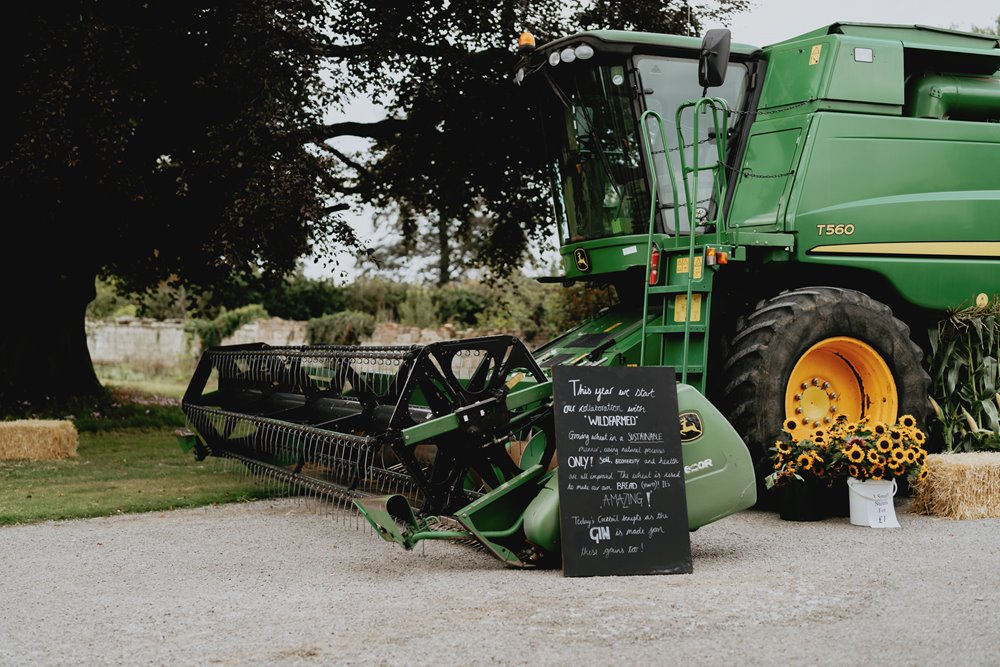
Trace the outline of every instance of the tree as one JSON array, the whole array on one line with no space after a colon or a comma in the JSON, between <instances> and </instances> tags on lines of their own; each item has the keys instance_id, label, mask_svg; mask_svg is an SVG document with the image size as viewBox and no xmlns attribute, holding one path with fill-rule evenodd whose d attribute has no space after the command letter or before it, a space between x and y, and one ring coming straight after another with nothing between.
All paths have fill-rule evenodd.
<instances>
[{"instance_id":1,"label":"tree","mask_svg":"<svg viewBox=\"0 0 1000 667\"><path fill-rule=\"evenodd\" d=\"M83 326L84 308L94 296L95 275L115 275L123 290L143 290L174 274L190 284L212 285L256 272L282 274L319 242L353 243L350 229L335 215L347 205L328 197L339 185L330 157L304 144L298 131L316 126L334 93L320 77L328 39L328 7L322 0L279 0L202 6L186 3L79 2L20 4L7 9L9 30L3 42L6 121L0 131L0 192L9 212L0 259L0 276L7 291L5 325L0 331L0 403L99 392L88 353Z\"/></svg>"},{"instance_id":2,"label":"tree","mask_svg":"<svg viewBox=\"0 0 1000 667\"><path fill-rule=\"evenodd\" d=\"M1000 35L1000 15L998 15L993 26L977 26L973 25L971 28L971 32L987 35Z\"/></svg>"}]
</instances>

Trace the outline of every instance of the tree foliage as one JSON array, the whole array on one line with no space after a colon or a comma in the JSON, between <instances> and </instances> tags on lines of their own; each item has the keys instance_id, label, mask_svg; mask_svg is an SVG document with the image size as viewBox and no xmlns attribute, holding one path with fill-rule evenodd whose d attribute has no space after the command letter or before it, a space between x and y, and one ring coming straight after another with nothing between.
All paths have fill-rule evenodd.
<instances>
[{"instance_id":1,"label":"tree foliage","mask_svg":"<svg viewBox=\"0 0 1000 667\"><path fill-rule=\"evenodd\" d=\"M994 25L986 26L977 26L973 25L971 28L971 32L987 35L996 35L1000 36L1000 15L997 15Z\"/></svg>"},{"instance_id":2,"label":"tree foliage","mask_svg":"<svg viewBox=\"0 0 1000 667\"><path fill-rule=\"evenodd\" d=\"M217 284L262 271L276 275L293 268L298 258L324 239L352 243L351 230L335 216L344 205L328 196L338 187L330 158L302 141L300 128L316 126L334 94L320 76L328 39L328 5L321 0L279 0L202 6L188 3L139 3L81 0L67 3L21 3L7 8L8 32L3 42L6 119L0 130L0 192L8 208L17 212L5 228L0 275L12 294L8 307L22 325L0 331L0 399L68 395L97 391L83 335L83 309L93 297L95 274L115 275L123 290L144 290L173 275L193 284Z\"/></svg>"}]
</instances>

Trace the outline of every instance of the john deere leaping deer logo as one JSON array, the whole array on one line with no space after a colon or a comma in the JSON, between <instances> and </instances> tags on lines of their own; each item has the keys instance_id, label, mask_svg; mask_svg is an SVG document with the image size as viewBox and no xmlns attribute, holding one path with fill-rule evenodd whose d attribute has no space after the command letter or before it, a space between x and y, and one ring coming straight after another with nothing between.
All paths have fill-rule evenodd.
<instances>
[{"instance_id":1,"label":"john deere leaping deer logo","mask_svg":"<svg viewBox=\"0 0 1000 667\"><path fill-rule=\"evenodd\" d=\"M702 422L700 416L694 412L686 412L679 415L680 423L680 438L682 443L690 442L697 439L702 436L703 432Z\"/></svg>"},{"instance_id":2,"label":"john deere leaping deer logo","mask_svg":"<svg viewBox=\"0 0 1000 667\"><path fill-rule=\"evenodd\" d=\"M574 256L577 269L582 272L590 272L591 266L588 255L585 249L581 248L577 248L574 252Z\"/></svg>"}]
</instances>

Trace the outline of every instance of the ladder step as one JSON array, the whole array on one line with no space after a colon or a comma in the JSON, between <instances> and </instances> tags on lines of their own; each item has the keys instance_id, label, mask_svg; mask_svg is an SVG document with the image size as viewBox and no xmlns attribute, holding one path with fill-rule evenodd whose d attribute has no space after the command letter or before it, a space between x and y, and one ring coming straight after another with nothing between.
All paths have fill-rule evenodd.
<instances>
[{"instance_id":1,"label":"ladder step","mask_svg":"<svg viewBox=\"0 0 1000 667\"><path fill-rule=\"evenodd\" d=\"M677 324L663 325L648 325L645 329L646 333L657 333L661 334L668 333L683 333L686 326L682 323ZM697 333L705 333L706 329L706 325L702 324L691 324L689 329L692 334Z\"/></svg>"},{"instance_id":2,"label":"ladder step","mask_svg":"<svg viewBox=\"0 0 1000 667\"><path fill-rule=\"evenodd\" d=\"M687 285L666 285L662 286L649 286L648 291L649 295L664 294L686 294L687 290ZM696 285L692 285L692 294L708 294L711 290L706 288L702 288Z\"/></svg>"},{"instance_id":3,"label":"ladder step","mask_svg":"<svg viewBox=\"0 0 1000 667\"><path fill-rule=\"evenodd\" d=\"M704 372L704 367L700 365L691 365L689 364L687 368L688 374L700 374ZM679 364L676 368L677 375L679 380L681 374L681 370Z\"/></svg>"}]
</instances>

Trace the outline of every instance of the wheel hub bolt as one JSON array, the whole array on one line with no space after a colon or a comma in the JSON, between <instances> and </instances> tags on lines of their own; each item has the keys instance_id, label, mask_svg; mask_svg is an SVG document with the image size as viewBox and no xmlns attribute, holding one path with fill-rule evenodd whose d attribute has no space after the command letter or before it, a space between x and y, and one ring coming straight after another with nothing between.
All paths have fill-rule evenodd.
<instances>
[{"instance_id":1,"label":"wheel hub bolt","mask_svg":"<svg viewBox=\"0 0 1000 667\"><path fill-rule=\"evenodd\" d=\"M795 410L795 413L798 414L802 414L803 412L803 408L799 407L798 406Z\"/></svg>"},{"instance_id":2,"label":"wheel hub bolt","mask_svg":"<svg viewBox=\"0 0 1000 667\"><path fill-rule=\"evenodd\" d=\"M825 390L829 388L830 387L830 383L826 381L825 381L821 384L821 388Z\"/></svg>"},{"instance_id":3,"label":"wheel hub bolt","mask_svg":"<svg viewBox=\"0 0 1000 667\"><path fill-rule=\"evenodd\" d=\"M794 400L799 401L801 401L803 397L802 394L797 394L794 396Z\"/></svg>"},{"instance_id":4,"label":"wheel hub bolt","mask_svg":"<svg viewBox=\"0 0 1000 667\"><path fill-rule=\"evenodd\" d=\"M814 386L819 386L820 382L820 380L819 379L814 377L811 381L811 384Z\"/></svg>"},{"instance_id":5,"label":"wheel hub bolt","mask_svg":"<svg viewBox=\"0 0 1000 667\"><path fill-rule=\"evenodd\" d=\"M829 394L829 398L832 400L836 400L838 398L838 394L835 392L833 392Z\"/></svg>"},{"instance_id":6,"label":"wheel hub bolt","mask_svg":"<svg viewBox=\"0 0 1000 667\"><path fill-rule=\"evenodd\" d=\"M824 417L823 421L826 425L827 424L831 423L831 419L828 417Z\"/></svg>"},{"instance_id":7,"label":"wheel hub bolt","mask_svg":"<svg viewBox=\"0 0 1000 667\"><path fill-rule=\"evenodd\" d=\"M809 387L808 383L804 382L799 386L804 390L807 389Z\"/></svg>"}]
</instances>

